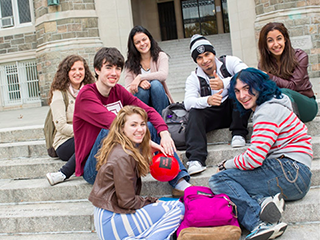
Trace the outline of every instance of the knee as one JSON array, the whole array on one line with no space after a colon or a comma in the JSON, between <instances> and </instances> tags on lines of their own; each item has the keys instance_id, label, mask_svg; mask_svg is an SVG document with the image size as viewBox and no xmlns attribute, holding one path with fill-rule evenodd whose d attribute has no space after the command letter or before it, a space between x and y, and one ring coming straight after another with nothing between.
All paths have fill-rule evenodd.
<instances>
[{"instance_id":1,"label":"knee","mask_svg":"<svg viewBox=\"0 0 320 240\"><path fill-rule=\"evenodd\" d=\"M223 172L218 172L220 173L217 173L211 176L211 178L209 180L209 186L211 190L215 193L219 193L224 191L223 190L222 188L224 188L221 183L221 182L225 182L226 179L225 178Z\"/></svg>"},{"instance_id":2,"label":"knee","mask_svg":"<svg viewBox=\"0 0 320 240\"><path fill-rule=\"evenodd\" d=\"M140 97L148 95L148 91L150 91L148 89L144 89L140 87L138 87L138 92L135 94L133 95L139 98Z\"/></svg>"},{"instance_id":3,"label":"knee","mask_svg":"<svg viewBox=\"0 0 320 240\"><path fill-rule=\"evenodd\" d=\"M164 90L163 86L161 82L157 80L154 80L150 82L151 86L151 91L154 92L158 93L159 94L160 92L164 92Z\"/></svg>"}]
</instances>

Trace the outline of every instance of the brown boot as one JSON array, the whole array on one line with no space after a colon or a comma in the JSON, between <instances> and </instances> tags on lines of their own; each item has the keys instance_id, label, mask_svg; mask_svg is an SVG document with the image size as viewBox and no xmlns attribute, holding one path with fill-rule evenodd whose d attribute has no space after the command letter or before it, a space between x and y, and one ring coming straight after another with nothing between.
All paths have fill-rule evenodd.
<instances>
[{"instance_id":1,"label":"brown boot","mask_svg":"<svg viewBox=\"0 0 320 240\"><path fill-rule=\"evenodd\" d=\"M241 236L241 230L239 227L230 225L225 225L227 226L211 227L196 228L194 227L186 228L181 231L179 235L178 240L239 240Z\"/></svg>"}]
</instances>

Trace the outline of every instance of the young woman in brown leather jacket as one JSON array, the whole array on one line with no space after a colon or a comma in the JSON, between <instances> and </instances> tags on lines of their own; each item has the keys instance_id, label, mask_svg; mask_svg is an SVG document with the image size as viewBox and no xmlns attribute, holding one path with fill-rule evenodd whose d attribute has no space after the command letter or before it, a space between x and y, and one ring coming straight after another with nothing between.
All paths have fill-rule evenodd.
<instances>
[{"instance_id":1,"label":"young woman in brown leather jacket","mask_svg":"<svg viewBox=\"0 0 320 240\"><path fill-rule=\"evenodd\" d=\"M171 201L163 202L153 197L141 197L140 194L142 184L141 177L146 175L149 170L149 164L152 152L164 150L160 145L151 142L150 135L147 125L147 113L141 108L129 105L122 108L111 125L109 133L102 143L102 146L96 156L98 173L93 186L89 199L95 207L94 211L95 225L96 231L101 239L153 239L169 239L171 235L177 228L184 215L184 207L182 203L178 201Z\"/></svg>"},{"instance_id":2,"label":"young woman in brown leather jacket","mask_svg":"<svg viewBox=\"0 0 320 240\"><path fill-rule=\"evenodd\" d=\"M317 115L318 107L312 88L312 84L309 80L308 71L308 57L307 53L300 49L294 49L291 44L288 31L284 24L275 22L270 22L261 29L258 44L260 55L260 60L258 68L268 74L271 80L273 80L282 91L285 94L290 98L295 112L303 122L311 121Z\"/></svg>"}]
</instances>

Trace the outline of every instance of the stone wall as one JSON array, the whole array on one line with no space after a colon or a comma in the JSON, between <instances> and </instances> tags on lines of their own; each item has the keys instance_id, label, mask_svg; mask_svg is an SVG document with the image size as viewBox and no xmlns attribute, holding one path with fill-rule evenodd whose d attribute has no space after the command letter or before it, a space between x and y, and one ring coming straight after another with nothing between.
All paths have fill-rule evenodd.
<instances>
[{"instance_id":1,"label":"stone wall","mask_svg":"<svg viewBox=\"0 0 320 240\"><path fill-rule=\"evenodd\" d=\"M95 10L94 0L60 0L60 5L56 6L47 6L47 1L39 0L34 1L36 21L36 32L37 52L36 54L42 105L46 105L50 86L59 64L65 57L72 54L76 54L85 58L92 71L93 59L96 52L103 45L99 35L98 20Z\"/></svg>"},{"instance_id":2,"label":"stone wall","mask_svg":"<svg viewBox=\"0 0 320 240\"><path fill-rule=\"evenodd\" d=\"M98 21L97 18L71 18L67 19L54 20L49 22L45 22L40 24L36 27L37 31L37 45L39 46L42 44L47 43L53 41L61 40L65 40L73 38L99 37Z\"/></svg>"},{"instance_id":3,"label":"stone wall","mask_svg":"<svg viewBox=\"0 0 320 240\"><path fill-rule=\"evenodd\" d=\"M47 4L47 0L34 0L35 16L37 18L52 12L56 12L59 11L59 12L75 10L94 10L95 8L95 4L94 0L60 0L60 4L56 6L48 6Z\"/></svg>"},{"instance_id":4,"label":"stone wall","mask_svg":"<svg viewBox=\"0 0 320 240\"><path fill-rule=\"evenodd\" d=\"M27 33L12 35L0 37L0 54L12 53L22 51L32 50L36 49L36 36L34 32L29 32L31 33Z\"/></svg>"},{"instance_id":5,"label":"stone wall","mask_svg":"<svg viewBox=\"0 0 320 240\"><path fill-rule=\"evenodd\" d=\"M320 31L320 1L318 0L266 0L255 0L256 6L256 12L257 16L255 24L256 35L256 39L258 39L260 30L266 23L275 21L283 23L289 31L290 37L294 48L300 48L307 52L309 59L309 76L313 78L320 77L320 37L319 39Z\"/></svg>"}]
</instances>

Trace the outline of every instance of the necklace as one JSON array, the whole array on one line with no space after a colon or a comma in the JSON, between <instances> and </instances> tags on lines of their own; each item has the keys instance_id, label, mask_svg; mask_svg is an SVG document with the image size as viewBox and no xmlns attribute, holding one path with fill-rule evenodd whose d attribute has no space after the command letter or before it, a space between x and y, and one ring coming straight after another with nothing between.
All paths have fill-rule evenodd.
<instances>
[{"instance_id":1,"label":"necklace","mask_svg":"<svg viewBox=\"0 0 320 240\"><path fill-rule=\"evenodd\" d=\"M149 71L150 69L150 60L148 61L141 61L140 66L141 64L141 68L145 71Z\"/></svg>"}]
</instances>

